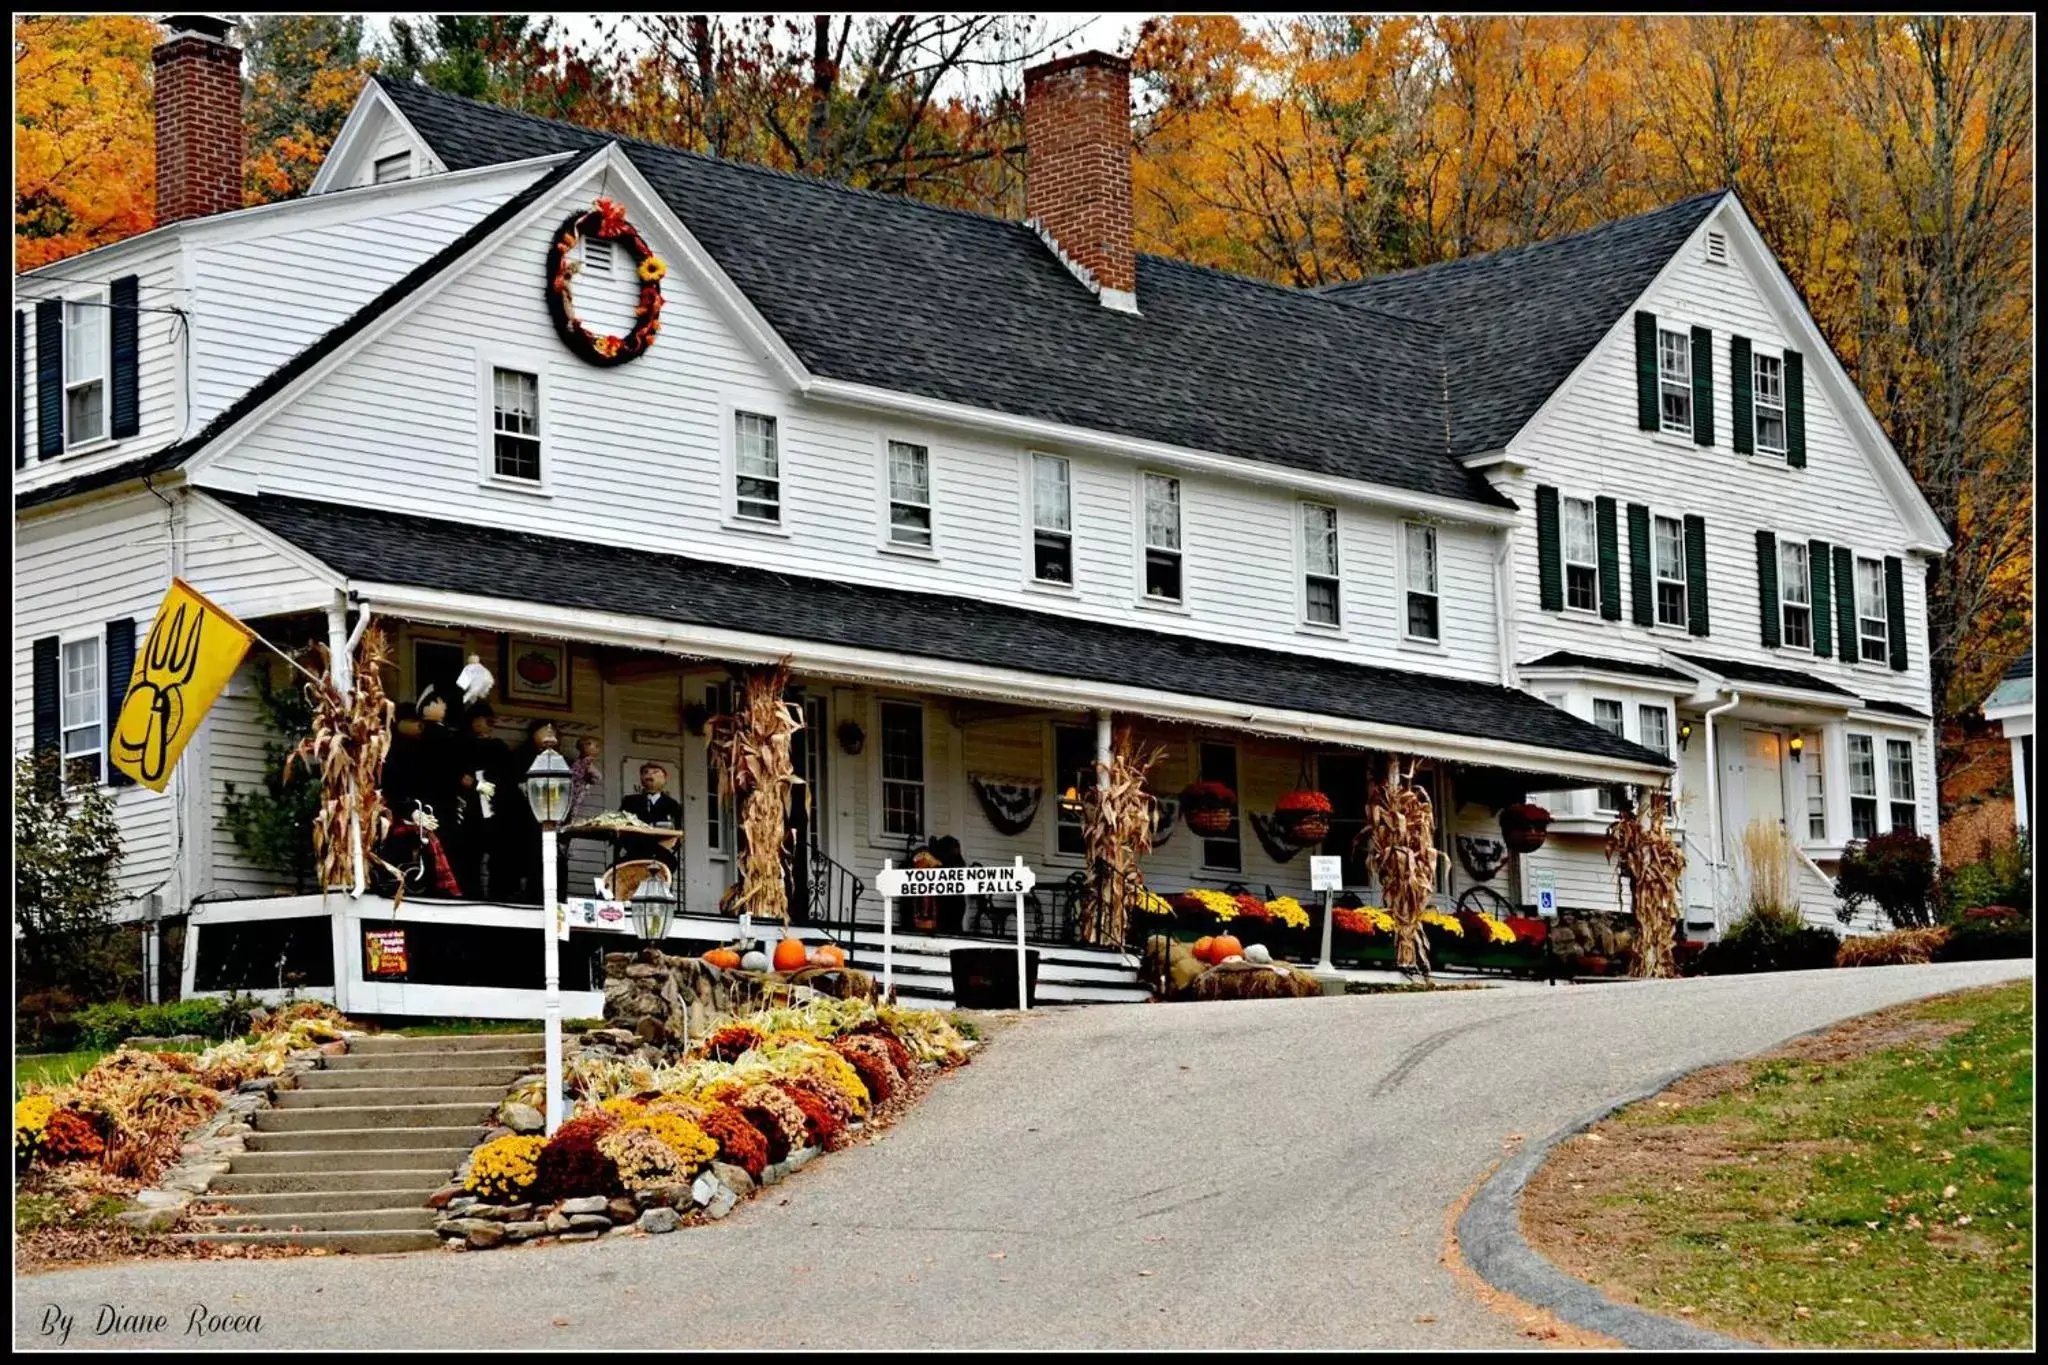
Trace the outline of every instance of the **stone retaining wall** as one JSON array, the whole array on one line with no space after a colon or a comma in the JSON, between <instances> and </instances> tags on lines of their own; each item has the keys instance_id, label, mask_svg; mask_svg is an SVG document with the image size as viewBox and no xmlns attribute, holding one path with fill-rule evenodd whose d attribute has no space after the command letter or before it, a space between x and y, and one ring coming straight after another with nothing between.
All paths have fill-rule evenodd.
<instances>
[{"instance_id":1,"label":"stone retaining wall","mask_svg":"<svg viewBox=\"0 0 2048 1365\"><path fill-rule=\"evenodd\" d=\"M1622 956L1633 951L1636 931L1632 916L1602 911L1560 909L1558 922L1551 927L1552 950L1561 958L1595 955L1609 957L1618 969Z\"/></svg>"},{"instance_id":2,"label":"stone retaining wall","mask_svg":"<svg viewBox=\"0 0 2048 1365\"><path fill-rule=\"evenodd\" d=\"M651 947L634 954L612 953L605 956L604 1021L609 1026L630 1031L651 1047L681 1049L735 1016L800 1001L816 994L842 998L874 998L873 978L854 969L807 969L788 974L748 972L716 968L695 957L671 956Z\"/></svg>"}]
</instances>

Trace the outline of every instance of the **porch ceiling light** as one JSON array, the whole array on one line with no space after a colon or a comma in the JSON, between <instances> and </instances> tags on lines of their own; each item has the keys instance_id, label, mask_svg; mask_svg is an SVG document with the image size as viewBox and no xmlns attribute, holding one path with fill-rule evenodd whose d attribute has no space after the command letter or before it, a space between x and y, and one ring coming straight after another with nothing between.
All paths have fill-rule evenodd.
<instances>
[{"instance_id":1,"label":"porch ceiling light","mask_svg":"<svg viewBox=\"0 0 2048 1365\"><path fill-rule=\"evenodd\" d=\"M567 813L571 781L571 768L557 751L542 750L529 770L523 784L526 795L536 820L544 826L558 824Z\"/></svg>"}]
</instances>

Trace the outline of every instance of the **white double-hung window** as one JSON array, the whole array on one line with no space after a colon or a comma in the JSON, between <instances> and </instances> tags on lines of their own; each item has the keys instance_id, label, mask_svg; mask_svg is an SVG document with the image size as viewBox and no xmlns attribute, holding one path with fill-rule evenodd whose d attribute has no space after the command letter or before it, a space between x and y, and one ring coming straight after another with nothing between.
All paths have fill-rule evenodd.
<instances>
[{"instance_id":1,"label":"white double-hung window","mask_svg":"<svg viewBox=\"0 0 2048 1365\"><path fill-rule=\"evenodd\" d=\"M1035 453L1032 458L1033 579L1039 582L1064 585L1073 583L1073 548L1070 464L1064 457Z\"/></svg>"},{"instance_id":2,"label":"white double-hung window","mask_svg":"<svg viewBox=\"0 0 2048 1365\"><path fill-rule=\"evenodd\" d=\"M1435 528L1419 523L1402 523L1404 553L1405 634L1411 639L1436 643L1440 632L1438 587L1437 536Z\"/></svg>"},{"instance_id":3,"label":"white double-hung window","mask_svg":"<svg viewBox=\"0 0 2048 1365\"><path fill-rule=\"evenodd\" d=\"M1914 831L1917 823L1917 804L1915 799L1914 746L1910 740L1888 738L1886 742L1888 787L1890 799L1890 824L1893 831Z\"/></svg>"},{"instance_id":4,"label":"white double-hung window","mask_svg":"<svg viewBox=\"0 0 2048 1365\"><path fill-rule=\"evenodd\" d=\"M1755 451L1764 454L1783 455L1786 451L1786 428L1783 357L1752 353L1752 404Z\"/></svg>"},{"instance_id":5,"label":"white double-hung window","mask_svg":"<svg viewBox=\"0 0 2048 1365\"><path fill-rule=\"evenodd\" d=\"M63 308L64 342L63 347L64 435L67 448L106 438L108 431L107 375L110 362L107 296L103 293L65 301Z\"/></svg>"},{"instance_id":6,"label":"white double-hung window","mask_svg":"<svg viewBox=\"0 0 2048 1365\"><path fill-rule=\"evenodd\" d=\"M777 420L773 416L736 410L734 414L735 494L735 512L738 517L759 522L780 523L781 506Z\"/></svg>"},{"instance_id":7,"label":"white double-hung window","mask_svg":"<svg viewBox=\"0 0 2048 1365\"><path fill-rule=\"evenodd\" d=\"M928 450L926 446L891 440L888 445L890 496L888 542L893 545L929 549L933 543L933 523Z\"/></svg>"},{"instance_id":8,"label":"white double-hung window","mask_svg":"<svg viewBox=\"0 0 2048 1365\"><path fill-rule=\"evenodd\" d=\"M890 837L921 838L925 833L925 781L924 714L922 704L911 701L884 700L880 704L881 735L882 833Z\"/></svg>"},{"instance_id":9,"label":"white double-hung window","mask_svg":"<svg viewBox=\"0 0 2048 1365\"><path fill-rule=\"evenodd\" d=\"M102 683L101 640L98 636L65 642L61 651L61 744L64 774L68 777L76 765L84 765L94 783L103 779L103 713L105 689Z\"/></svg>"},{"instance_id":10,"label":"white double-hung window","mask_svg":"<svg viewBox=\"0 0 2048 1365\"><path fill-rule=\"evenodd\" d=\"M1846 736L1849 768L1848 781L1851 815L1851 837L1856 840L1866 840L1878 835L1878 795L1874 737L1864 734L1850 734Z\"/></svg>"},{"instance_id":11,"label":"white double-hung window","mask_svg":"<svg viewBox=\"0 0 2048 1365\"><path fill-rule=\"evenodd\" d=\"M1145 596L1149 599L1179 603L1183 597L1182 569L1181 484L1177 478L1147 472L1143 476L1143 500L1144 514L1143 537Z\"/></svg>"},{"instance_id":12,"label":"white double-hung window","mask_svg":"<svg viewBox=\"0 0 2048 1365\"><path fill-rule=\"evenodd\" d=\"M1810 568L1807 544L1788 539L1779 541L1779 583L1782 644L1788 648L1811 649L1813 640Z\"/></svg>"},{"instance_id":13,"label":"white double-hung window","mask_svg":"<svg viewBox=\"0 0 2048 1365\"><path fill-rule=\"evenodd\" d=\"M1598 563L1595 503L1588 499L1563 498L1561 502L1563 555L1566 584L1566 604L1570 609L1592 612L1598 609L1597 589Z\"/></svg>"},{"instance_id":14,"label":"white double-hung window","mask_svg":"<svg viewBox=\"0 0 2048 1365\"><path fill-rule=\"evenodd\" d=\"M1685 569L1684 523L1678 518L1658 516L1653 519L1653 557L1657 624L1685 628L1688 624L1687 582Z\"/></svg>"},{"instance_id":15,"label":"white double-hung window","mask_svg":"<svg viewBox=\"0 0 2048 1365\"><path fill-rule=\"evenodd\" d=\"M538 375L497 366L492 367L492 468L497 477L538 483L542 476Z\"/></svg>"},{"instance_id":16,"label":"white double-hung window","mask_svg":"<svg viewBox=\"0 0 2048 1365\"><path fill-rule=\"evenodd\" d=\"M1305 502L1300 505L1301 513L1304 579L1304 618L1309 624L1335 626L1341 624L1341 580L1339 560L1337 509L1333 506Z\"/></svg>"},{"instance_id":17,"label":"white double-hung window","mask_svg":"<svg viewBox=\"0 0 2048 1365\"><path fill-rule=\"evenodd\" d=\"M1690 336L1684 331L1659 329L1658 338L1660 425L1664 432L1690 436L1693 430L1691 361L1692 357Z\"/></svg>"},{"instance_id":18,"label":"white double-hung window","mask_svg":"<svg viewBox=\"0 0 2048 1365\"><path fill-rule=\"evenodd\" d=\"M1884 570L1882 562L1876 559L1858 558L1856 564L1855 601L1857 612L1860 659L1865 662L1886 662L1889 656L1889 632Z\"/></svg>"}]
</instances>

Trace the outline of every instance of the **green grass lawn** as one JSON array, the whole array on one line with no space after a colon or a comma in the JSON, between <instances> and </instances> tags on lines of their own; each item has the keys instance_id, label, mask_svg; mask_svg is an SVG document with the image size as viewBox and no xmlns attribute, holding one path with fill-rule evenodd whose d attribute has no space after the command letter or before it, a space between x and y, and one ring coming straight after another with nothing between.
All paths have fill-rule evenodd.
<instances>
[{"instance_id":1,"label":"green grass lawn","mask_svg":"<svg viewBox=\"0 0 2048 1365\"><path fill-rule=\"evenodd\" d=\"M68 1084L75 1080L112 1049L87 1049L67 1052L38 1054L16 1054L15 1059L14 1093L17 1100L23 1095L25 1084L34 1083L47 1087ZM211 1044L170 1044L161 1050L200 1052Z\"/></svg>"},{"instance_id":2,"label":"green grass lawn","mask_svg":"<svg viewBox=\"0 0 2048 1365\"><path fill-rule=\"evenodd\" d=\"M1744 1337L1807 1347L2031 1347L2033 1010L2029 983L1946 996L1886 1013L1892 1032L1872 1032L1878 1048L1801 1059L1799 1044L1750 1065L1747 1082L1696 1103L1636 1105L1606 1126L1609 1149L1664 1154L1649 1177L1640 1169L1613 1184L1594 1156L1579 1157L1602 1217L1619 1212L1644 1235L1609 1236L1600 1280L1627 1288L1642 1305ZM1929 1042L1928 1028L1961 1025L1947 1038Z\"/></svg>"}]
</instances>

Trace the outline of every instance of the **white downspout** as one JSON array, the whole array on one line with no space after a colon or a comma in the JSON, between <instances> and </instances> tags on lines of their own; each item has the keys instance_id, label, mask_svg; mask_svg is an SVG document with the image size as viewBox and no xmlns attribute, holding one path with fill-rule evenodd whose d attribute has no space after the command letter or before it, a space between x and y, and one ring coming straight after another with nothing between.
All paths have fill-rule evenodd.
<instances>
[{"instance_id":1,"label":"white downspout","mask_svg":"<svg viewBox=\"0 0 2048 1365\"><path fill-rule=\"evenodd\" d=\"M1517 687L1517 676L1514 657L1516 648L1511 607L1513 594L1513 564L1512 553L1517 527L1509 526L1502 531L1495 561L1496 635L1501 686Z\"/></svg>"},{"instance_id":2,"label":"white downspout","mask_svg":"<svg viewBox=\"0 0 2048 1365\"><path fill-rule=\"evenodd\" d=\"M1715 718L1731 710L1740 704L1741 699L1739 691L1729 690L1728 700L1707 709L1703 715L1706 752L1707 797L1710 819L1710 847L1715 876L1717 930L1720 917L1718 895L1721 885L1721 874L1725 867L1723 819L1718 799L1718 755Z\"/></svg>"}]
</instances>

